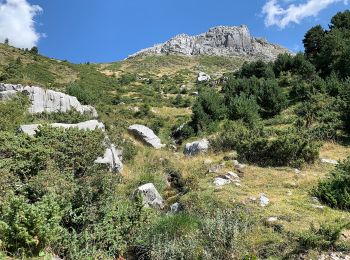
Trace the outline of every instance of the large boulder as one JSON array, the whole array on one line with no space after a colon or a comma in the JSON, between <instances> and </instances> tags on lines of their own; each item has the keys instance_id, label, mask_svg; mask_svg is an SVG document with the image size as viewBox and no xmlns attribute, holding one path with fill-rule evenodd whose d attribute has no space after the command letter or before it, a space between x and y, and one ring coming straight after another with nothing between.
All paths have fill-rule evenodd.
<instances>
[{"instance_id":1,"label":"large boulder","mask_svg":"<svg viewBox=\"0 0 350 260\"><path fill-rule=\"evenodd\" d=\"M207 152L209 148L209 141L206 139L201 139L203 140L193 142L191 143L187 143L185 147L184 154L190 156L191 156Z\"/></svg>"},{"instance_id":2,"label":"large boulder","mask_svg":"<svg viewBox=\"0 0 350 260\"><path fill-rule=\"evenodd\" d=\"M20 92L26 94L30 98L31 104L29 111L32 114L47 112L47 113L60 112L64 113L69 111L74 110L82 114L90 114L93 118L98 116L96 109L94 107L87 105L83 105L79 102L77 98L63 93L51 90L44 89L40 87L34 86L26 86L10 84L6 84L0 83L0 93L6 96L11 95L13 96L14 92Z\"/></svg>"},{"instance_id":3,"label":"large boulder","mask_svg":"<svg viewBox=\"0 0 350 260\"><path fill-rule=\"evenodd\" d=\"M56 128L62 128L66 129L71 128L77 128L81 130L92 130L99 129L105 132L105 128L104 124L96 120L91 120L87 121L75 124L71 124L55 123L49 125ZM32 124L28 125L21 125L18 132L22 132L31 136L34 136L39 129L39 127L42 125L38 124Z\"/></svg>"},{"instance_id":4,"label":"large boulder","mask_svg":"<svg viewBox=\"0 0 350 260\"><path fill-rule=\"evenodd\" d=\"M157 136L155 134L151 129L143 125L133 124L135 125L130 126L128 129L132 134L145 143L151 146L156 149L159 149L165 146L166 145L162 144L160 138Z\"/></svg>"},{"instance_id":5,"label":"large boulder","mask_svg":"<svg viewBox=\"0 0 350 260\"><path fill-rule=\"evenodd\" d=\"M152 183L148 183L141 186L136 189L132 195L133 199L134 199L139 195L141 196L143 205L157 209L163 209L165 205L164 206L164 201L163 199L155 187Z\"/></svg>"},{"instance_id":6,"label":"large boulder","mask_svg":"<svg viewBox=\"0 0 350 260\"><path fill-rule=\"evenodd\" d=\"M114 144L110 144L106 149L103 157L98 157L95 161L95 163L100 164L108 165L110 171L116 172L120 172L123 170L122 157L122 151L116 148Z\"/></svg>"}]
</instances>

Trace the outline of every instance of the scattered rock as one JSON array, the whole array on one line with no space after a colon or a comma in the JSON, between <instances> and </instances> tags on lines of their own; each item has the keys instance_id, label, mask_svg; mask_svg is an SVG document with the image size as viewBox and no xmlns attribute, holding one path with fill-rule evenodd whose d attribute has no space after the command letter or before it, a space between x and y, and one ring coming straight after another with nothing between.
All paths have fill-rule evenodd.
<instances>
[{"instance_id":1,"label":"scattered rock","mask_svg":"<svg viewBox=\"0 0 350 260\"><path fill-rule=\"evenodd\" d=\"M225 175L219 176L215 178L213 183L214 183L215 186L223 186L227 184L233 183L237 186L241 186L240 182L240 178L239 177L236 173L230 172L229 172Z\"/></svg>"},{"instance_id":2,"label":"scattered rock","mask_svg":"<svg viewBox=\"0 0 350 260\"><path fill-rule=\"evenodd\" d=\"M199 154L207 152L209 148L209 141L206 139L201 139L203 140L193 142L191 143L187 143L185 147L184 154L189 156L193 156Z\"/></svg>"},{"instance_id":3,"label":"scattered rock","mask_svg":"<svg viewBox=\"0 0 350 260\"><path fill-rule=\"evenodd\" d=\"M145 143L151 146L156 149L159 149L165 147L165 145L161 143L161 141L159 137L155 135L153 131L149 128L143 125L140 125L136 124L129 127L128 130L132 133L138 138L140 139Z\"/></svg>"},{"instance_id":4,"label":"scattered rock","mask_svg":"<svg viewBox=\"0 0 350 260\"><path fill-rule=\"evenodd\" d=\"M340 163L338 161L333 159L321 158L321 162L323 163L335 165L337 165Z\"/></svg>"},{"instance_id":5,"label":"scattered rock","mask_svg":"<svg viewBox=\"0 0 350 260\"><path fill-rule=\"evenodd\" d=\"M207 74L203 72L199 72L197 79L197 82L200 83L206 82L210 81L211 77Z\"/></svg>"},{"instance_id":6,"label":"scattered rock","mask_svg":"<svg viewBox=\"0 0 350 260\"><path fill-rule=\"evenodd\" d=\"M116 148L114 144L111 144L108 148L107 146L105 153L103 157L100 157L95 160L95 163L100 164L105 164L109 166L110 171L116 172L120 172L123 170L122 157L122 151L117 149Z\"/></svg>"},{"instance_id":7,"label":"scattered rock","mask_svg":"<svg viewBox=\"0 0 350 260\"><path fill-rule=\"evenodd\" d=\"M287 196L292 196L292 191L287 191Z\"/></svg>"},{"instance_id":8,"label":"scattered rock","mask_svg":"<svg viewBox=\"0 0 350 260\"><path fill-rule=\"evenodd\" d=\"M262 193L259 198L260 204L261 207L265 207L269 205L270 204L270 200L265 196L266 195Z\"/></svg>"},{"instance_id":9,"label":"scattered rock","mask_svg":"<svg viewBox=\"0 0 350 260\"><path fill-rule=\"evenodd\" d=\"M311 207L317 209L321 210L325 209L325 206L313 204L311 204Z\"/></svg>"},{"instance_id":10,"label":"scattered rock","mask_svg":"<svg viewBox=\"0 0 350 260\"><path fill-rule=\"evenodd\" d=\"M221 165L213 165L210 167L209 168L208 172L211 173L220 173L221 169L222 171L223 166Z\"/></svg>"},{"instance_id":11,"label":"scattered rock","mask_svg":"<svg viewBox=\"0 0 350 260\"><path fill-rule=\"evenodd\" d=\"M181 211L181 204L178 202L175 203L170 206L170 212L173 213L177 213Z\"/></svg>"},{"instance_id":12,"label":"scattered rock","mask_svg":"<svg viewBox=\"0 0 350 260\"><path fill-rule=\"evenodd\" d=\"M331 252L329 253L323 254L317 259L320 260L350 260L350 254L348 254L340 252Z\"/></svg>"},{"instance_id":13,"label":"scattered rock","mask_svg":"<svg viewBox=\"0 0 350 260\"><path fill-rule=\"evenodd\" d=\"M296 168L297 169L294 169L295 174L299 174L297 175L301 174L301 170L300 170Z\"/></svg>"},{"instance_id":14,"label":"scattered rock","mask_svg":"<svg viewBox=\"0 0 350 260\"><path fill-rule=\"evenodd\" d=\"M132 195L132 199L133 197L134 199L139 195L140 195L142 199L143 205L151 207L157 209L163 209L164 207L164 201L160 194L158 192L154 185L152 183L148 183L141 186L136 189Z\"/></svg>"},{"instance_id":15,"label":"scattered rock","mask_svg":"<svg viewBox=\"0 0 350 260\"><path fill-rule=\"evenodd\" d=\"M32 104L28 111L32 114L47 112L48 113L60 112L64 113L69 111L74 110L82 114L90 114L93 118L98 116L97 112L95 108L91 106L81 104L76 97L70 96L64 93L51 90L47 90L40 87L34 86L26 86L0 83L0 93L6 93L5 96L13 95L13 91L22 93L27 94Z\"/></svg>"},{"instance_id":16,"label":"scattered rock","mask_svg":"<svg viewBox=\"0 0 350 260\"><path fill-rule=\"evenodd\" d=\"M236 170L241 173L244 173L246 168L246 165L242 164L240 164L237 160L233 160L233 163Z\"/></svg>"},{"instance_id":17,"label":"scattered rock","mask_svg":"<svg viewBox=\"0 0 350 260\"><path fill-rule=\"evenodd\" d=\"M105 128L104 124L96 120L91 120L87 121L75 124L70 124L54 123L49 125L56 128L62 128L66 129L71 128L77 128L81 130L91 130L100 129L105 132ZM28 125L21 125L19 129L19 131L29 135L34 136L39 129L39 127L42 125L38 124L32 124Z\"/></svg>"},{"instance_id":18,"label":"scattered rock","mask_svg":"<svg viewBox=\"0 0 350 260\"><path fill-rule=\"evenodd\" d=\"M268 223L273 223L278 221L278 218L276 217L269 217L267 220Z\"/></svg>"},{"instance_id":19,"label":"scattered rock","mask_svg":"<svg viewBox=\"0 0 350 260\"><path fill-rule=\"evenodd\" d=\"M191 92L191 95L194 96L198 96L199 94L199 92L197 91Z\"/></svg>"}]
</instances>

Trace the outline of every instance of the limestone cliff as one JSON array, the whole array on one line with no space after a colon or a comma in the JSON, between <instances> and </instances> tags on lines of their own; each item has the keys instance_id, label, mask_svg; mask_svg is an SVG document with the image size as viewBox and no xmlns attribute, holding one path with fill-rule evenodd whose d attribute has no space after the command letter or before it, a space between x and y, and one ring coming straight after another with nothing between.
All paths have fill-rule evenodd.
<instances>
[{"instance_id":1,"label":"limestone cliff","mask_svg":"<svg viewBox=\"0 0 350 260\"><path fill-rule=\"evenodd\" d=\"M153 47L142 50L128 57L131 58L138 56L157 55L183 55L187 56L202 55L231 56L249 57L257 59L272 60L276 58L281 53L289 52L289 50L280 46L268 42L264 39L256 38L251 35L247 26L244 25L240 26L220 26L211 28L208 32L194 36L183 34L178 35L162 44L158 44Z\"/></svg>"}]
</instances>

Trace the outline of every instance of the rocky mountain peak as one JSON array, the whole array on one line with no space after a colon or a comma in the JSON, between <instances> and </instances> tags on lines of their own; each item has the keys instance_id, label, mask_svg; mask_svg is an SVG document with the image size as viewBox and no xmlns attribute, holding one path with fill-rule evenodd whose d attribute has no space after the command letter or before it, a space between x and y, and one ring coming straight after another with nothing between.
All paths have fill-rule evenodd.
<instances>
[{"instance_id":1,"label":"rocky mountain peak","mask_svg":"<svg viewBox=\"0 0 350 260\"><path fill-rule=\"evenodd\" d=\"M185 34L180 34L172 38L164 43L158 44L152 47L140 51L128 57L131 58L139 56L158 55L182 55L189 56L202 55L225 56L231 56L248 57L267 60L273 60L281 53L290 52L286 48L267 42L265 39L252 37L249 30L245 24L240 26L218 26L210 28L208 32L193 36Z\"/></svg>"}]
</instances>

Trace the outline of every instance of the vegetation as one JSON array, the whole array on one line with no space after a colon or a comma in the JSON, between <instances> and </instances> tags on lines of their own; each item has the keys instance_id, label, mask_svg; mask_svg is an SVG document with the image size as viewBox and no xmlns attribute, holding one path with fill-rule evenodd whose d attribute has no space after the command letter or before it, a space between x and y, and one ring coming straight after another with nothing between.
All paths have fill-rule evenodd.
<instances>
[{"instance_id":1,"label":"vegetation","mask_svg":"<svg viewBox=\"0 0 350 260\"><path fill-rule=\"evenodd\" d=\"M105 124L105 132L53 128L48 125L53 122L74 123L89 120L89 116L77 112L28 114L30 102L24 94L0 102L0 258L20 259L60 257L66 259L275 259L314 258L327 251L350 252L350 240L341 234L349 232L350 202L350 157L335 167L318 162L320 157L341 160L349 156L350 116L349 45L350 11L334 15L328 31L318 25L307 32L304 40L305 52L294 55L282 54L273 62L251 61L235 58L197 56L193 58L178 56L139 57L111 64L77 64L49 59L40 55L38 49L22 50L10 47L8 41L0 45L0 82L33 84L62 91L77 97L80 102L97 108L100 120ZM123 153L124 171L117 174L94 162L104 151L105 134ZM138 123L148 126L167 144L166 148L156 150L143 145L128 133L127 126ZM152 182L164 199L165 209L157 210L144 206L141 197L130 199L137 186ZM203 137L209 138L211 149L206 155L187 157L179 152L184 144ZM234 170L241 181L220 187L213 186L213 179ZM16 131L21 124L38 123L42 125L33 137ZM211 73L212 81L199 85L195 79L198 71ZM271 200L267 207L260 207L258 195L262 192ZM249 164L244 170L236 171L234 160ZM174 202L179 204L179 212L174 212Z\"/></svg>"}]
</instances>

